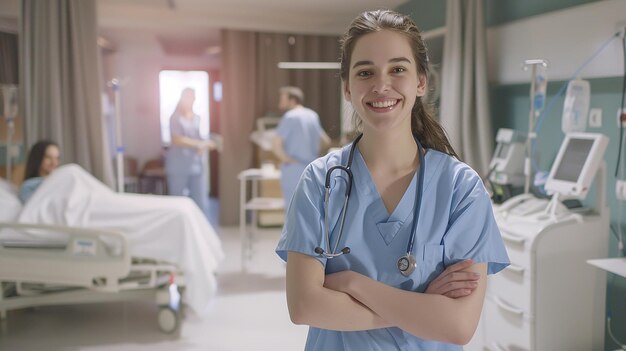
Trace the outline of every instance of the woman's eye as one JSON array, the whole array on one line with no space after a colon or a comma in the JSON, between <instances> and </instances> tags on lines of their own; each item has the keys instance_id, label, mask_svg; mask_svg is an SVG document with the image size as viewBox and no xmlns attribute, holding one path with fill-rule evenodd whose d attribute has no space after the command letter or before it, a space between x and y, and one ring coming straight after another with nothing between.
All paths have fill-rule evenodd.
<instances>
[{"instance_id":1,"label":"woman's eye","mask_svg":"<svg viewBox=\"0 0 626 351\"><path fill-rule=\"evenodd\" d=\"M396 67L392 69L392 72L395 73L401 73L406 71L407 70L403 67Z\"/></svg>"},{"instance_id":2,"label":"woman's eye","mask_svg":"<svg viewBox=\"0 0 626 351\"><path fill-rule=\"evenodd\" d=\"M358 73L357 71L357 76L360 77L367 77L371 76L371 72L369 71L359 71Z\"/></svg>"}]
</instances>

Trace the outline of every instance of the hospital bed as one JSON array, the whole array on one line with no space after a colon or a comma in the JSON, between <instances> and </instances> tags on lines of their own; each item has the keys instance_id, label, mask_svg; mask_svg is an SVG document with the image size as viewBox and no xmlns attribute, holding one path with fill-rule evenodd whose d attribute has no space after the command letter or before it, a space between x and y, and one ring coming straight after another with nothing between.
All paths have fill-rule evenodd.
<instances>
[{"instance_id":1,"label":"hospital bed","mask_svg":"<svg viewBox=\"0 0 626 351\"><path fill-rule=\"evenodd\" d=\"M62 226L12 223L0 223L0 318L6 318L6 311L35 306L60 305L116 301L134 299L154 299L159 307L158 318L158 325L164 332L171 333L178 329L180 322L181 293L184 286L184 279L174 265L148 259L131 258L127 240L123 234L112 231L68 227ZM14 239L16 232L21 232L19 237L24 237L33 232L53 232L56 236L65 235L64 239L47 240L33 239Z\"/></svg>"},{"instance_id":2,"label":"hospital bed","mask_svg":"<svg viewBox=\"0 0 626 351\"><path fill-rule=\"evenodd\" d=\"M160 307L159 324L164 331L175 331L178 327L181 300L198 316L205 314L217 289L215 274L218 264L224 257L220 239L204 215L191 199L183 197L115 193L76 165L63 165L49 175L25 205L20 204L13 188L0 181L0 280L2 287L0 314L13 309L30 306L108 301L138 298L156 300Z\"/></svg>"}]
</instances>

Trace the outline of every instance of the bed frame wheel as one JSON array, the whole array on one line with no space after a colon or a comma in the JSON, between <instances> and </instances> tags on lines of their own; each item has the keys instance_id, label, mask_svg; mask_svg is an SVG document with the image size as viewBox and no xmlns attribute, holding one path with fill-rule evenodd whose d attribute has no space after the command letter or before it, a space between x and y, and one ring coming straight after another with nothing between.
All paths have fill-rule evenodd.
<instances>
[{"instance_id":1,"label":"bed frame wheel","mask_svg":"<svg viewBox=\"0 0 626 351\"><path fill-rule=\"evenodd\" d=\"M160 307L157 318L159 326L162 331L166 333L172 333L177 330L180 324L180 317L177 311L169 307Z\"/></svg>"}]
</instances>

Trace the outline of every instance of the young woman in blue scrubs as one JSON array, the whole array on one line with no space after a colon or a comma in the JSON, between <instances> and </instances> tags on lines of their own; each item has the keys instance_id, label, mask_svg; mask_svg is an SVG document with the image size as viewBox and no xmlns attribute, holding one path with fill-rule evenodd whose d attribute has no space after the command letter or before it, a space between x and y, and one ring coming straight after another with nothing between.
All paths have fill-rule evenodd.
<instances>
[{"instance_id":1,"label":"young woman in blue scrubs","mask_svg":"<svg viewBox=\"0 0 626 351\"><path fill-rule=\"evenodd\" d=\"M353 182L340 241L333 251L341 226L341 212L349 182L346 172L330 172L328 211L324 211L326 174L331 167L348 164L351 145L316 160L307 167L298 185L288 212L282 236L276 251L287 263L287 301L292 322L310 326L305 350L460 350L472 337L479 319L486 288L486 276L502 270L510 263L491 209L490 199L478 174L458 159L441 126L434 120L422 98L427 90L428 68L427 52L417 26L406 16L385 9L363 13L355 19L342 40L341 73L345 97L354 107L362 137L356 146L351 167ZM399 260L406 252L412 233L416 233L410 254L415 262L415 269L401 274ZM329 259L324 253L336 252L348 246L350 252ZM325 229L328 223L330 238L326 240ZM421 153L416 140L424 147Z\"/></svg>"},{"instance_id":2,"label":"young woman in blue scrubs","mask_svg":"<svg viewBox=\"0 0 626 351\"><path fill-rule=\"evenodd\" d=\"M195 99L195 91L189 87L182 91L180 100L170 119L171 144L166 155L166 170L169 195L183 196L186 188L190 196L206 215L207 208L208 186L208 176L206 172L205 162L207 150L216 148L216 144L212 141L202 139L200 132L200 116L194 113L193 106Z\"/></svg>"}]
</instances>

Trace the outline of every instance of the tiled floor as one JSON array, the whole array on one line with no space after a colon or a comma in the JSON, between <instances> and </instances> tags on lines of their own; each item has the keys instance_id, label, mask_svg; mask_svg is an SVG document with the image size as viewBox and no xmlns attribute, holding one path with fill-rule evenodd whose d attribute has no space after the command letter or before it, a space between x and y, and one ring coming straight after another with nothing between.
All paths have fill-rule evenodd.
<instances>
[{"instance_id":1,"label":"tiled floor","mask_svg":"<svg viewBox=\"0 0 626 351\"><path fill-rule=\"evenodd\" d=\"M32 308L8 312L8 319L0 324L0 350L203 350L226 351L255 350L302 350L306 337L307 327L293 325L289 320L285 299L285 266L274 253L274 248L279 236L279 230L266 230L259 235L255 244L255 253L246 273L240 271L240 247L238 227L225 228L216 228L220 234L227 257L220 268L218 277L219 291L208 315L202 319L188 314L183 323L179 335L169 335L161 333L156 322L157 306L151 301L133 301L110 303Z\"/></svg>"}]
</instances>

